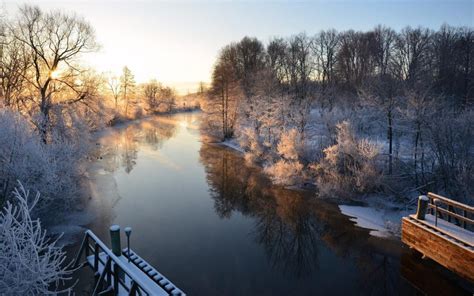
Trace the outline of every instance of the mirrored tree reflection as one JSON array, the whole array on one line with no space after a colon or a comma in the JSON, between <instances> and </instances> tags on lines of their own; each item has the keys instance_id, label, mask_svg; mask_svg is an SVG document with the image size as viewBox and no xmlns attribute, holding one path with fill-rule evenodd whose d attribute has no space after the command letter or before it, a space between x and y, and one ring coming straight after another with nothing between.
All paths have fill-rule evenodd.
<instances>
[{"instance_id":1,"label":"mirrored tree reflection","mask_svg":"<svg viewBox=\"0 0 474 296\"><path fill-rule=\"evenodd\" d=\"M295 194L288 194L287 190L279 189L274 189L269 193L275 197L275 203L267 207L262 209L256 220L255 235L257 242L262 244L270 261L274 267L282 268L286 274L290 274L298 278L311 273L318 267L318 247L317 236L320 232L319 224L315 220L306 204L304 198Z\"/></svg>"},{"instance_id":2,"label":"mirrored tree reflection","mask_svg":"<svg viewBox=\"0 0 474 296\"><path fill-rule=\"evenodd\" d=\"M205 166L216 213L222 218L230 218L233 212L237 211L246 216L255 218L255 226L252 234L257 242L262 245L272 266L282 269L284 273L298 277L305 276L318 266L318 260L317 235L319 226L306 206L305 197L301 194L287 190L272 188L269 182L257 168L248 167L231 151L210 145L203 145L201 152L201 161Z\"/></svg>"},{"instance_id":3,"label":"mirrored tree reflection","mask_svg":"<svg viewBox=\"0 0 474 296\"><path fill-rule=\"evenodd\" d=\"M162 116L164 117L155 117L130 124L122 128L115 128L108 134L101 139L101 152L104 159L105 169L110 172L115 172L119 167L123 168L126 173L130 173L135 168L139 148L145 145L149 146L153 150L159 150L162 146L164 142L173 137L176 132L178 121L174 119Z\"/></svg>"},{"instance_id":4,"label":"mirrored tree reflection","mask_svg":"<svg viewBox=\"0 0 474 296\"><path fill-rule=\"evenodd\" d=\"M264 250L269 262L274 269L280 270L285 276L299 279L323 276L318 274L319 267L329 252L344 260L345 265L357 267L354 275L357 279L353 292L368 295L388 295L413 294L410 284L400 273L401 266L400 259L402 250L399 240L382 239L370 236L368 230L355 227L348 217L341 214L337 205L317 199L308 192L289 190L271 185L259 168L247 166L240 155L231 150L215 145L202 145L200 152L200 159L205 168L207 180L216 213L223 219L228 219L236 212L254 219L254 226L250 235ZM421 263L420 269L426 269ZM440 276L434 276L434 281Z\"/></svg>"},{"instance_id":5,"label":"mirrored tree reflection","mask_svg":"<svg viewBox=\"0 0 474 296\"><path fill-rule=\"evenodd\" d=\"M130 173L136 164L137 154L138 153L136 140L135 139L135 133L131 128L127 128L124 133L122 133L121 137L123 141L121 149L121 164L124 168L126 173Z\"/></svg>"}]
</instances>

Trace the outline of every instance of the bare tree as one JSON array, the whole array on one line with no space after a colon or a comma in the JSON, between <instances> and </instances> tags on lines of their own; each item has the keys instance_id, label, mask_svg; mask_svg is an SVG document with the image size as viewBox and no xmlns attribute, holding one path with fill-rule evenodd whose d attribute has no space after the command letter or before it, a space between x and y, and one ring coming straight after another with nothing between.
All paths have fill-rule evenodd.
<instances>
[{"instance_id":1,"label":"bare tree","mask_svg":"<svg viewBox=\"0 0 474 296\"><path fill-rule=\"evenodd\" d=\"M157 111L161 103L160 99L159 101L159 97L160 89L162 88L160 84L154 79L144 85L143 90L146 101L148 105L149 111L153 113Z\"/></svg>"},{"instance_id":2,"label":"bare tree","mask_svg":"<svg viewBox=\"0 0 474 296\"><path fill-rule=\"evenodd\" d=\"M83 72L75 63L81 54L96 50L97 46L93 29L86 21L74 15L70 15L59 12L44 13L37 7L25 6L20 9L20 14L17 22L9 27L11 33L17 41L21 42L27 49L30 55L31 65L31 75L27 75L25 79L35 92L29 101L39 109L40 117L35 122L44 142L48 142L48 133L51 124L50 117L52 108L57 104L67 105L76 103L86 99L88 95L82 87L82 83L76 79ZM59 99L57 93L69 88L71 96Z\"/></svg>"},{"instance_id":3,"label":"bare tree","mask_svg":"<svg viewBox=\"0 0 474 296\"><path fill-rule=\"evenodd\" d=\"M26 72L30 64L29 56L25 49L24 44L15 39L9 31L5 24L2 22L0 26L0 87L0 96L3 100L3 104L7 107L15 105L18 109L19 107L22 91L25 81Z\"/></svg>"},{"instance_id":4,"label":"bare tree","mask_svg":"<svg viewBox=\"0 0 474 296\"><path fill-rule=\"evenodd\" d=\"M426 72L429 55L428 49L429 50L431 35L431 31L427 29L406 27L401 32L398 36L395 48L396 50L395 58L396 68L398 71L397 75L399 79L404 80L411 86L412 86L425 76L424 73Z\"/></svg>"},{"instance_id":5,"label":"bare tree","mask_svg":"<svg viewBox=\"0 0 474 296\"><path fill-rule=\"evenodd\" d=\"M463 98L463 102L465 107L471 106L474 102L474 29L465 27L459 30L459 36L457 50L457 56L459 60L458 65L461 70L460 79L461 85L460 87Z\"/></svg>"},{"instance_id":6,"label":"bare tree","mask_svg":"<svg viewBox=\"0 0 474 296\"><path fill-rule=\"evenodd\" d=\"M271 70L274 76L281 85L289 81L289 74L287 64L287 57L288 45L287 41L281 38L277 38L279 39L274 39L268 44L267 49L267 65Z\"/></svg>"},{"instance_id":7,"label":"bare tree","mask_svg":"<svg viewBox=\"0 0 474 296\"><path fill-rule=\"evenodd\" d=\"M315 60L315 69L317 78L322 84L324 89L328 84L333 84L335 78L336 54L337 54L339 42L339 37L338 33L334 30L329 30L325 31L322 31L314 37L312 49Z\"/></svg>"},{"instance_id":8,"label":"bare tree","mask_svg":"<svg viewBox=\"0 0 474 296\"><path fill-rule=\"evenodd\" d=\"M129 106L131 104L131 100L130 95L134 95L133 94L135 86L135 81L134 76L131 71L126 65L123 69L122 75L120 78L120 88L124 102L125 102L125 116L128 116Z\"/></svg>"},{"instance_id":9,"label":"bare tree","mask_svg":"<svg viewBox=\"0 0 474 296\"><path fill-rule=\"evenodd\" d=\"M217 62L213 69L211 90L209 96L208 111L220 118L223 139L227 139L233 136L237 113L237 102L241 93L240 83L237 76L236 69L237 49L234 43L222 49Z\"/></svg>"},{"instance_id":10,"label":"bare tree","mask_svg":"<svg viewBox=\"0 0 474 296\"><path fill-rule=\"evenodd\" d=\"M115 110L117 111L118 109L118 101L120 96L121 86L119 78L115 76L112 76L107 79L107 85L109 90L113 97L114 101Z\"/></svg>"}]
</instances>

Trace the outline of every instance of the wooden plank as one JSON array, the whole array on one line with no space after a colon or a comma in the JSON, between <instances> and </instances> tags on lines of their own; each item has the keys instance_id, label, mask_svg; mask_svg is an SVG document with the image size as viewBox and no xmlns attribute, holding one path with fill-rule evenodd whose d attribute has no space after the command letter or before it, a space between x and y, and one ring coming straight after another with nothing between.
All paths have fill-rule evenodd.
<instances>
[{"instance_id":1,"label":"wooden plank","mask_svg":"<svg viewBox=\"0 0 474 296\"><path fill-rule=\"evenodd\" d=\"M461 242L466 245L471 249L474 249L474 237L472 232L461 227L438 218L438 224L439 225L435 226L435 216L427 214L425 217L425 220L415 220L419 223L421 223L432 229L445 234ZM416 219L414 215L410 215L411 218Z\"/></svg>"},{"instance_id":2,"label":"wooden plank","mask_svg":"<svg viewBox=\"0 0 474 296\"><path fill-rule=\"evenodd\" d=\"M187 295L172 283L172 282L150 265L142 258L131 249L130 250L130 254L128 249L124 248L122 251L123 257L128 258L129 254L131 261L130 264L134 264L136 266L145 274L152 280L171 295L181 296L185 296Z\"/></svg>"},{"instance_id":3,"label":"wooden plank","mask_svg":"<svg viewBox=\"0 0 474 296\"><path fill-rule=\"evenodd\" d=\"M474 281L474 251L462 246L462 245L445 237L441 234L431 230L423 224L413 218L407 217L402 218L402 241L409 246L443 266L457 273L461 276L471 281Z\"/></svg>"},{"instance_id":4,"label":"wooden plank","mask_svg":"<svg viewBox=\"0 0 474 296\"><path fill-rule=\"evenodd\" d=\"M423 295L437 296L456 295L470 295L456 283L444 275L438 268L434 268L429 264L420 264L424 261L410 252L403 252L400 260L401 264L400 269L402 277L406 279L412 285L422 292Z\"/></svg>"}]
</instances>

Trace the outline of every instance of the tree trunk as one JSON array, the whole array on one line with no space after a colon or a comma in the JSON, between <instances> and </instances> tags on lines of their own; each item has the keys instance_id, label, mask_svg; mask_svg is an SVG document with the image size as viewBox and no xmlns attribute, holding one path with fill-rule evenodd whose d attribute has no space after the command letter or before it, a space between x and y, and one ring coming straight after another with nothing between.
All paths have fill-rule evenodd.
<instances>
[{"instance_id":1,"label":"tree trunk","mask_svg":"<svg viewBox=\"0 0 474 296\"><path fill-rule=\"evenodd\" d=\"M393 136L392 117L392 112L393 111L389 110L387 116L388 114L388 132L389 150L389 175L392 175L393 165L392 167L393 157Z\"/></svg>"},{"instance_id":2,"label":"tree trunk","mask_svg":"<svg viewBox=\"0 0 474 296\"><path fill-rule=\"evenodd\" d=\"M417 188L419 186L418 173L417 168L418 162L417 164L418 156L418 145L420 137L420 127L418 122L415 136L414 151L414 163L415 179L415 183Z\"/></svg>"}]
</instances>

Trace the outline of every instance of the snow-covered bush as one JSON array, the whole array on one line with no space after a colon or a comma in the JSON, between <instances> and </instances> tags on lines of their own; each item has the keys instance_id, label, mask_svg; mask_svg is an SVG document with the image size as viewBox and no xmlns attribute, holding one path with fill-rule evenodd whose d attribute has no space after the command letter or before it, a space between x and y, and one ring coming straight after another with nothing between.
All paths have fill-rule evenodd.
<instances>
[{"instance_id":1,"label":"snow-covered bush","mask_svg":"<svg viewBox=\"0 0 474 296\"><path fill-rule=\"evenodd\" d=\"M371 192L380 186L382 173L377 164L377 158L380 154L380 150L379 146L365 139L357 140L352 131L349 122L343 121L337 125L337 129L336 144L329 147L324 150L325 156L319 163L312 166L316 173L316 178L319 190L322 195L335 195L340 196L349 195L352 193L364 193Z\"/></svg>"},{"instance_id":2,"label":"snow-covered bush","mask_svg":"<svg viewBox=\"0 0 474 296\"><path fill-rule=\"evenodd\" d=\"M61 123L51 134L52 141L45 145L39 136L27 119L17 113L4 109L0 113L0 169L0 199L8 199L16 180L22 180L29 189L42 192L42 196L36 208L37 211L42 211L51 206L58 208L66 208L72 206L77 199L80 185L80 176L84 173L81 163L88 150L87 132L78 128L65 128L66 122L63 129Z\"/></svg>"},{"instance_id":3,"label":"snow-covered bush","mask_svg":"<svg viewBox=\"0 0 474 296\"><path fill-rule=\"evenodd\" d=\"M275 163L271 163L265 167L265 171L270 177L274 183L282 185L296 185L302 182L304 173L303 171L304 165L300 162L299 155L299 150L300 146L298 140L300 135L296 129L290 129L289 131L282 133L280 140L277 146L277 152L280 158Z\"/></svg>"},{"instance_id":4,"label":"snow-covered bush","mask_svg":"<svg viewBox=\"0 0 474 296\"><path fill-rule=\"evenodd\" d=\"M254 128L247 127L242 130L239 136L239 145L244 149L245 153L245 158L246 162L251 163L257 162L261 160L261 158L264 154L265 150L261 138L257 133Z\"/></svg>"},{"instance_id":5,"label":"snow-covered bush","mask_svg":"<svg viewBox=\"0 0 474 296\"><path fill-rule=\"evenodd\" d=\"M299 135L297 130L295 129L291 129L287 132L282 134L280 140L280 141L277 146L277 150L278 152L284 159L294 161L298 160L299 156L298 150L299 146L298 141Z\"/></svg>"},{"instance_id":6,"label":"snow-covered bush","mask_svg":"<svg viewBox=\"0 0 474 296\"><path fill-rule=\"evenodd\" d=\"M71 278L71 272L65 263L66 253L57 244L57 240L51 240L46 235L46 231L42 229L40 221L31 219L31 210L36 206L40 199L39 192L33 199L29 201L29 193L19 182L19 189L15 189L13 193L14 197L13 203L7 202L0 214L0 294L5 295L52 295L58 293L53 289Z\"/></svg>"},{"instance_id":7,"label":"snow-covered bush","mask_svg":"<svg viewBox=\"0 0 474 296\"><path fill-rule=\"evenodd\" d=\"M303 165L298 161L290 161L281 159L274 164L266 167L265 168L265 173L269 175L272 181L276 184L288 186L300 184L302 180L303 169Z\"/></svg>"}]
</instances>

